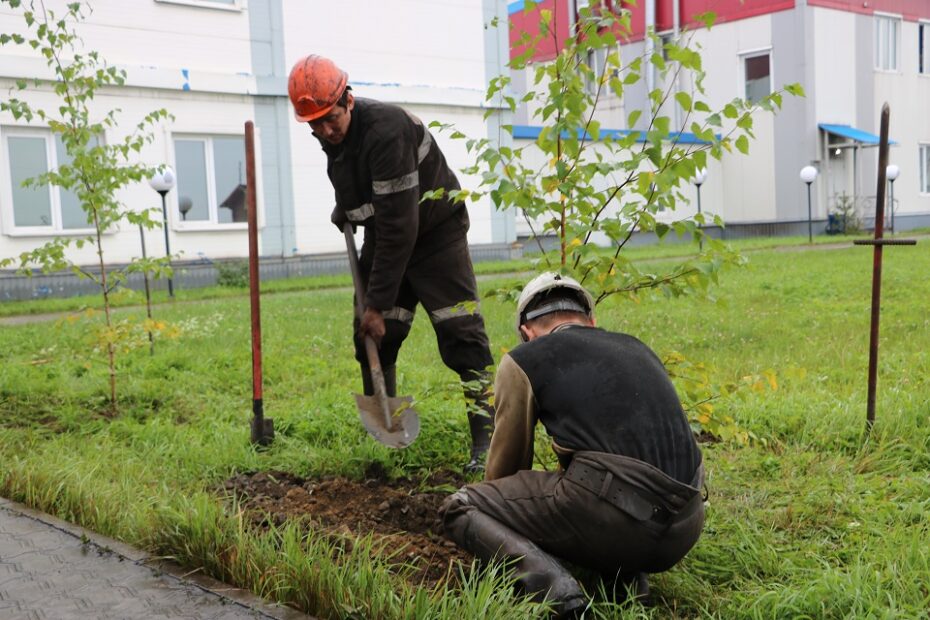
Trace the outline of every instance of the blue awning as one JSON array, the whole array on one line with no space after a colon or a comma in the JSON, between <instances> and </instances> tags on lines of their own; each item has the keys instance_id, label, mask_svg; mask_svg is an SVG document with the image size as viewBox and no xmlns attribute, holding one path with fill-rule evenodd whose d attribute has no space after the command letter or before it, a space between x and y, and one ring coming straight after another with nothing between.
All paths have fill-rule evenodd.
<instances>
[{"instance_id":1,"label":"blue awning","mask_svg":"<svg viewBox=\"0 0 930 620\"><path fill-rule=\"evenodd\" d=\"M880 141L880 137L865 131L847 125L837 124L826 124L822 123L818 126L823 131L849 139L853 141L862 143L868 145L878 145ZM896 141L889 138L889 144L896 144Z\"/></svg>"}]
</instances>

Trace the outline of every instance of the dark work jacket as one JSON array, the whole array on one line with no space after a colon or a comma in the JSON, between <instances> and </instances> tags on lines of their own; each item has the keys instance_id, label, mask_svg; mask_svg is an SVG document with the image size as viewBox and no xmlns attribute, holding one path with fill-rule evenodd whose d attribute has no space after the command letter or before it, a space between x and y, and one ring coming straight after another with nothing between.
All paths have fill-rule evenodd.
<instances>
[{"instance_id":1,"label":"dark work jacket","mask_svg":"<svg viewBox=\"0 0 930 620\"><path fill-rule=\"evenodd\" d=\"M335 189L336 206L331 219L340 229L346 221L365 227L365 241L362 252L363 268L370 268L364 305L383 311L393 308L407 266L417 250L424 246L439 248L464 235L468 227L467 211L462 203L454 203L447 197L419 202L424 193L441 188L447 191L459 189L460 185L428 130L419 119L395 105L357 97L346 137L340 145L331 145L319 139L327 158L327 173Z\"/></svg>"},{"instance_id":2,"label":"dark work jacket","mask_svg":"<svg viewBox=\"0 0 930 620\"><path fill-rule=\"evenodd\" d=\"M569 325L514 348L509 354L526 375L530 383L537 407L536 414L557 446L567 452L592 451L626 456L652 465L678 481L690 484L701 461L701 455L673 385L662 363L652 350L633 336L585 326Z\"/></svg>"}]
</instances>

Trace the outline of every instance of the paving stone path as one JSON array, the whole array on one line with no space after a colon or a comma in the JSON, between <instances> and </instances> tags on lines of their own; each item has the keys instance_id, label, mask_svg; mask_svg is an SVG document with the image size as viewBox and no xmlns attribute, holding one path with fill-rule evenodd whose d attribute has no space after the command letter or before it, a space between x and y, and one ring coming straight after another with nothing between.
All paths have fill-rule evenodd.
<instances>
[{"instance_id":1,"label":"paving stone path","mask_svg":"<svg viewBox=\"0 0 930 620\"><path fill-rule=\"evenodd\" d=\"M137 550L0 497L0 620L40 620L168 618L206 620L272 619L279 620L313 620L309 617L289 608L269 605L249 593L201 576L184 575L183 569Z\"/></svg>"}]
</instances>

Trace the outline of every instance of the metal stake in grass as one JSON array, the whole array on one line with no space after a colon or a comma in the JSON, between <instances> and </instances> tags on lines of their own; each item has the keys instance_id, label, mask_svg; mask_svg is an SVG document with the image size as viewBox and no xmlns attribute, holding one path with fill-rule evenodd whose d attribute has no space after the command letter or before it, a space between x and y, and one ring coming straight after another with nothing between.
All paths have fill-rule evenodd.
<instances>
[{"instance_id":1,"label":"metal stake in grass","mask_svg":"<svg viewBox=\"0 0 930 620\"><path fill-rule=\"evenodd\" d=\"M151 299L150 286L147 268L143 272L147 316L149 323L147 330L150 344L150 355L154 355L154 342L152 330L152 318ZM147 257L144 229L141 223L139 226L141 241L142 257L144 261Z\"/></svg>"},{"instance_id":2,"label":"metal stake in grass","mask_svg":"<svg viewBox=\"0 0 930 620\"><path fill-rule=\"evenodd\" d=\"M246 193L249 254L249 275L251 311L253 397L253 417L251 423L251 442L255 445L264 446L270 444L274 437L273 420L263 415L261 335L259 289L258 239L257 222L255 158L254 149L254 123L248 120L245 124Z\"/></svg>"},{"instance_id":3,"label":"metal stake in grass","mask_svg":"<svg viewBox=\"0 0 930 620\"><path fill-rule=\"evenodd\" d=\"M889 141L888 136L890 111L889 106L886 102L882 107L879 152L878 175L878 185L876 195L876 205L874 238L870 240L854 240L855 245L873 245L873 269L870 344L869 357L866 437L874 426L875 414L879 332L882 257L884 245L915 245L917 240L907 239L883 239L885 192Z\"/></svg>"}]
</instances>

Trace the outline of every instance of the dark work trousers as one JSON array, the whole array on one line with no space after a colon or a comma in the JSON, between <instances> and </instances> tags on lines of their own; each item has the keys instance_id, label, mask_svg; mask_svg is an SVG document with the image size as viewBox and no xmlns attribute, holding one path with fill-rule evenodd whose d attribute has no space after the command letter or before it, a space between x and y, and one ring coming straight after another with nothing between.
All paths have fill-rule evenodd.
<instances>
[{"instance_id":1,"label":"dark work trousers","mask_svg":"<svg viewBox=\"0 0 930 620\"><path fill-rule=\"evenodd\" d=\"M479 378L487 367L493 364L483 319L480 313L479 298L466 238L467 225L451 219L447 224L430 233L431 239L420 241L409 262L394 307L383 312L386 331L379 350L379 357L382 367L387 368L395 365L399 349L410 331L417 303L421 304L428 313L434 329L440 354L444 364L466 381ZM360 261L363 283L366 289L372 261L371 246L367 237ZM355 317L355 342L356 358L365 370L368 366L364 343L358 336L359 319Z\"/></svg>"},{"instance_id":2,"label":"dark work trousers","mask_svg":"<svg viewBox=\"0 0 930 620\"><path fill-rule=\"evenodd\" d=\"M609 472L627 486L642 489L662 510L654 519L652 512L635 511L634 516L572 480L566 472L524 471L492 481L469 485L448 499L442 508L445 530L457 543L457 519L469 510L478 510L492 517L558 558L599 572L606 577L667 570L683 558L698 540L704 521L704 510L700 487L703 483L703 469L696 474L693 486L680 483L645 463L625 457L594 452L577 452L569 469L576 461L605 472Z\"/></svg>"}]
</instances>

